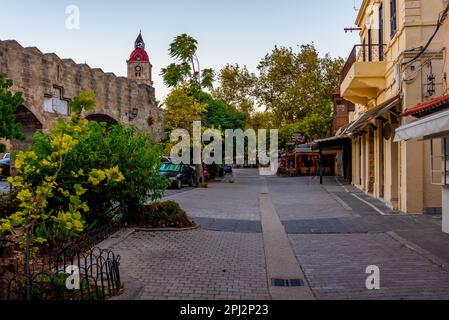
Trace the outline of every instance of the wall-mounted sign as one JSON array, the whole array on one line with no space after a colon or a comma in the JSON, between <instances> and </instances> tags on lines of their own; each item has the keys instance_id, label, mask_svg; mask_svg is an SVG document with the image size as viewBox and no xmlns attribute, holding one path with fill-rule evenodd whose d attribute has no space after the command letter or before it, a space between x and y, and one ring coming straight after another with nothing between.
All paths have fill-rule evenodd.
<instances>
[{"instance_id":1,"label":"wall-mounted sign","mask_svg":"<svg viewBox=\"0 0 449 320\"><path fill-rule=\"evenodd\" d=\"M292 133L292 141L295 143L304 143L304 136L302 134L298 133L294 133L293 135Z\"/></svg>"},{"instance_id":2,"label":"wall-mounted sign","mask_svg":"<svg viewBox=\"0 0 449 320\"><path fill-rule=\"evenodd\" d=\"M393 130L390 123L386 123L383 128L383 136L385 140L390 140L392 136Z\"/></svg>"}]
</instances>

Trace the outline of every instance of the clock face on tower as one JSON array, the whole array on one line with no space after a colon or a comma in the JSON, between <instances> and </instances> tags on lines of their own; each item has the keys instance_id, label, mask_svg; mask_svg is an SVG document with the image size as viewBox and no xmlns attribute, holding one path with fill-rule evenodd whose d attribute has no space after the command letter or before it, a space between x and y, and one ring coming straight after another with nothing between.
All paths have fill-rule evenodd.
<instances>
[{"instance_id":1,"label":"clock face on tower","mask_svg":"<svg viewBox=\"0 0 449 320\"><path fill-rule=\"evenodd\" d=\"M135 69L137 72L141 72L142 71L142 67L140 66L136 66Z\"/></svg>"}]
</instances>

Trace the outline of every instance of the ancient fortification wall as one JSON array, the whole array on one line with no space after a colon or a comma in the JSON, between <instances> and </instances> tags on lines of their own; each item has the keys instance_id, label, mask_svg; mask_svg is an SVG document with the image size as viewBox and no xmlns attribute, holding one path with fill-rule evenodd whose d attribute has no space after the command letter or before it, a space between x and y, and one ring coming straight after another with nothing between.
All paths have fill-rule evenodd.
<instances>
[{"instance_id":1,"label":"ancient fortification wall","mask_svg":"<svg viewBox=\"0 0 449 320\"><path fill-rule=\"evenodd\" d=\"M156 140L160 139L162 128L162 113L156 106L154 87L143 84L139 84L134 80L123 77L118 77L111 73L106 73L99 69L93 69L85 64L76 64L72 59L62 59L53 53L45 54L35 47L24 48L17 42L13 40L0 41L0 73L14 81L13 90L23 92L25 103L18 115L18 121L22 122L27 137L34 131L51 129L58 116L57 113L45 111L44 107L45 99L51 99L56 87L62 92L62 101L69 101L83 90L95 90L97 97L96 110L85 115L119 122L129 125L134 125L141 130L151 133ZM136 118L133 109L139 110Z\"/></svg>"}]
</instances>

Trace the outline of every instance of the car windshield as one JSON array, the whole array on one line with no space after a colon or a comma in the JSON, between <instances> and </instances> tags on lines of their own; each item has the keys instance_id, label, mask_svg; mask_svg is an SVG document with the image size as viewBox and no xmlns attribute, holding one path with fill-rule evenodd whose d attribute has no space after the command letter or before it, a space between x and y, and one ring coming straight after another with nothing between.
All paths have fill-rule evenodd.
<instances>
[{"instance_id":1,"label":"car windshield","mask_svg":"<svg viewBox=\"0 0 449 320\"><path fill-rule=\"evenodd\" d=\"M163 172L179 172L181 168L181 165L169 164L165 164L161 166L160 171Z\"/></svg>"},{"instance_id":2,"label":"car windshield","mask_svg":"<svg viewBox=\"0 0 449 320\"><path fill-rule=\"evenodd\" d=\"M5 154L4 159L9 159L10 158L10 154L8 153L9 154Z\"/></svg>"}]
</instances>

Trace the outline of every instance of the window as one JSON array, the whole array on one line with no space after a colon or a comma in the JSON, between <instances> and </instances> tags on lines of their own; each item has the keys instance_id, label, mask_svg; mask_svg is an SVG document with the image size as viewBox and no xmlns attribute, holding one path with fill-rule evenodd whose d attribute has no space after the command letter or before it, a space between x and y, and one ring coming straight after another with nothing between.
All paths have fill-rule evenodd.
<instances>
[{"instance_id":1,"label":"window","mask_svg":"<svg viewBox=\"0 0 449 320\"><path fill-rule=\"evenodd\" d=\"M180 172L181 170L181 165L169 164L163 164L160 169L160 172Z\"/></svg>"},{"instance_id":2,"label":"window","mask_svg":"<svg viewBox=\"0 0 449 320\"><path fill-rule=\"evenodd\" d=\"M383 61L384 59L384 28L383 9L383 5L381 4L379 8L379 61Z\"/></svg>"},{"instance_id":3,"label":"window","mask_svg":"<svg viewBox=\"0 0 449 320\"><path fill-rule=\"evenodd\" d=\"M369 62L373 61L373 56L372 47L373 49L372 42L372 31L370 28L368 31L368 60Z\"/></svg>"},{"instance_id":4,"label":"window","mask_svg":"<svg viewBox=\"0 0 449 320\"><path fill-rule=\"evenodd\" d=\"M362 46L362 50L363 62L366 62L366 39L364 39L363 42Z\"/></svg>"},{"instance_id":5,"label":"window","mask_svg":"<svg viewBox=\"0 0 449 320\"><path fill-rule=\"evenodd\" d=\"M431 184L437 185L441 185L442 183L442 164L441 149L441 145L440 140L430 140L431 148Z\"/></svg>"},{"instance_id":6,"label":"window","mask_svg":"<svg viewBox=\"0 0 449 320\"><path fill-rule=\"evenodd\" d=\"M443 164L442 163L443 171L443 184L444 186L448 186L449 184L449 138L443 138L442 140Z\"/></svg>"},{"instance_id":7,"label":"window","mask_svg":"<svg viewBox=\"0 0 449 320\"><path fill-rule=\"evenodd\" d=\"M390 24L391 38L392 38L396 35L397 31L397 0L390 0Z\"/></svg>"},{"instance_id":8,"label":"window","mask_svg":"<svg viewBox=\"0 0 449 320\"><path fill-rule=\"evenodd\" d=\"M54 87L51 96L51 98L49 97L44 100L44 110L47 112L51 113L55 113L61 115L67 116L69 112L68 107L68 103L67 101L63 99L63 89L59 87Z\"/></svg>"},{"instance_id":9,"label":"window","mask_svg":"<svg viewBox=\"0 0 449 320\"><path fill-rule=\"evenodd\" d=\"M449 138L442 138L441 140L439 139L431 140L431 183L435 185L440 185L449 186Z\"/></svg>"},{"instance_id":10,"label":"window","mask_svg":"<svg viewBox=\"0 0 449 320\"><path fill-rule=\"evenodd\" d=\"M346 106L344 104L340 104L338 105L337 106L337 115L344 115L346 111Z\"/></svg>"}]
</instances>

